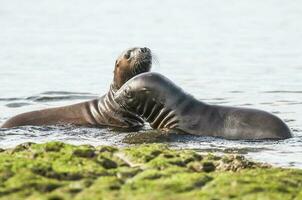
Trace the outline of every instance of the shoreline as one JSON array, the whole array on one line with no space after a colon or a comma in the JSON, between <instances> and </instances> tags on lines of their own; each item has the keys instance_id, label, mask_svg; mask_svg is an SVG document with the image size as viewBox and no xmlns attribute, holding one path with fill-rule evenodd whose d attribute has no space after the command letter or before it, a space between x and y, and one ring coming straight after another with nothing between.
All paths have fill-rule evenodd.
<instances>
[{"instance_id":1,"label":"shoreline","mask_svg":"<svg viewBox=\"0 0 302 200\"><path fill-rule=\"evenodd\" d=\"M95 147L88 145L77 146L59 142L49 142L44 144L24 143L12 149L2 150L0 154L0 199L46 199L50 200L83 199L182 199L280 199L302 199L302 169L297 169L273 167L267 164L251 161L240 155L228 155L220 156L213 154L201 154L191 150L180 150L172 149L162 144L144 144L121 148L106 146Z\"/></svg>"}]
</instances>

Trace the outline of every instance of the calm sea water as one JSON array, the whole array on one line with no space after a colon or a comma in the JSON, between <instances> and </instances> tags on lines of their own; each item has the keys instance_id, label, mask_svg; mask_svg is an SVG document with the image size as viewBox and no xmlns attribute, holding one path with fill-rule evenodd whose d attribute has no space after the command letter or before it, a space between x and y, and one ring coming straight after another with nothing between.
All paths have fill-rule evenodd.
<instances>
[{"instance_id":1,"label":"calm sea water","mask_svg":"<svg viewBox=\"0 0 302 200\"><path fill-rule=\"evenodd\" d=\"M164 74L187 91L203 101L214 104L257 108L272 112L284 120L293 131L294 138L282 141L247 142L190 136L173 137L169 143L172 147L197 149L201 151L226 152L236 152L244 154L253 159L267 162L281 166L302 167L302 1L298 0L285 1L281 0L202 0L198 1L178 0L127 1L119 0L101 1L33 0L21 1L20 0L0 1L0 123L15 114L36 109L69 104L93 98L106 92L112 79L112 73L115 59L123 49L134 46L149 46L157 56L160 64L154 65L153 70ZM8 148L27 141L42 142L58 140L76 144L88 143L95 145L107 144L114 145L127 145L122 142L127 133L105 129L70 127L24 127L7 130L0 130L0 148Z\"/></svg>"}]
</instances>

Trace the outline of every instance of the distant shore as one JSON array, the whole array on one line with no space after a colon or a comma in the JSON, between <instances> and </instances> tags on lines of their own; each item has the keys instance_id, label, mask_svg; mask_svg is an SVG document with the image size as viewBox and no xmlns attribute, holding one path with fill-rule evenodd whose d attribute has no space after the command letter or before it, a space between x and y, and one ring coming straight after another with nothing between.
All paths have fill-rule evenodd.
<instances>
[{"instance_id":1,"label":"distant shore","mask_svg":"<svg viewBox=\"0 0 302 200\"><path fill-rule=\"evenodd\" d=\"M0 157L0 199L46 199L50 200L81 199L85 200L108 199L207 199L283 199L302 199L302 170L296 169L276 168L266 164L254 162L246 159L242 156L236 155L219 156L212 154L200 154L191 150L173 150L164 145L158 144L138 145L125 148L117 148L110 146L93 147L88 145L76 146L58 142L51 142L43 144L24 143L12 149L1 150Z\"/></svg>"}]
</instances>

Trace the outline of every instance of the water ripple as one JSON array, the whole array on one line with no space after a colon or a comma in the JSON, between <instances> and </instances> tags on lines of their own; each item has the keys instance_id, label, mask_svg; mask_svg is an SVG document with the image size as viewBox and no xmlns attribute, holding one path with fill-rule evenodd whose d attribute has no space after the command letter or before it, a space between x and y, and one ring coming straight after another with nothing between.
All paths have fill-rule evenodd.
<instances>
[{"instance_id":1,"label":"water ripple","mask_svg":"<svg viewBox=\"0 0 302 200\"><path fill-rule=\"evenodd\" d=\"M77 100L84 100L96 98L99 96L91 93L77 92L56 91L46 91L48 92L43 92L37 95L26 97L22 97L4 98L0 98L0 102L10 102L4 105L10 108L15 108L24 106L31 105L31 102L37 102L35 103L44 102L56 102L60 101Z\"/></svg>"},{"instance_id":2,"label":"water ripple","mask_svg":"<svg viewBox=\"0 0 302 200\"><path fill-rule=\"evenodd\" d=\"M302 94L302 91L296 91L282 90L274 90L272 91L264 91L261 93L288 93L291 94L289 93L296 94Z\"/></svg>"},{"instance_id":3,"label":"water ripple","mask_svg":"<svg viewBox=\"0 0 302 200\"><path fill-rule=\"evenodd\" d=\"M19 107L31 105L30 103L22 102L18 102L14 103L9 103L5 105L6 107L13 108L18 108Z\"/></svg>"}]
</instances>

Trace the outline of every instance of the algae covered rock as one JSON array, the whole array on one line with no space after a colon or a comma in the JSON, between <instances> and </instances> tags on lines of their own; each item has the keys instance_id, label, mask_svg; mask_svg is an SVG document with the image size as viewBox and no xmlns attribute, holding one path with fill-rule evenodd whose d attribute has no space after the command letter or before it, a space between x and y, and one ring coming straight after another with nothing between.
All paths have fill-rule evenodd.
<instances>
[{"instance_id":1,"label":"algae covered rock","mask_svg":"<svg viewBox=\"0 0 302 200\"><path fill-rule=\"evenodd\" d=\"M276 168L263 164L250 161L239 155L229 155L219 156L211 154L200 154L194 151L169 149L167 145L157 144L140 145L121 148L106 146L95 147L88 145L75 146L59 142L50 142L43 144L28 143L19 145L13 149L4 150L0 152L0 199L22 199L65 200L72 199L76 200L123 199L226 199L301 199L302 177L302 170Z\"/></svg>"}]
</instances>

